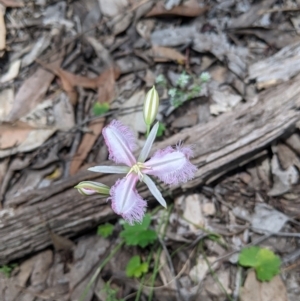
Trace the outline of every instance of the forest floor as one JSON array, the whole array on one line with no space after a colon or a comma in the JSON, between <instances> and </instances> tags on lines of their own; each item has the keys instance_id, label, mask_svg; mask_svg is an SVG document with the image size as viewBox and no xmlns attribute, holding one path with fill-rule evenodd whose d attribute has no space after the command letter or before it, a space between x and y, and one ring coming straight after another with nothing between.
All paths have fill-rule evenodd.
<instances>
[{"instance_id":1,"label":"forest floor","mask_svg":"<svg viewBox=\"0 0 300 301\"><path fill-rule=\"evenodd\" d=\"M115 301L119 300L250 301L298 301L300 292L300 189L299 181L300 157L300 0L293 0L76 0L72 1L28 0L0 0L0 301ZM90 166L111 164L101 131L111 120L117 119L133 129L140 149L145 141L146 130L142 109L146 94L154 84L160 95L159 117L160 127L154 150L180 143L193 145L194 155L191 162L199 168L194 179L184 184L170 187L159 184L168 204L167 210L157 203L142 184L138 188L143 197L149 201L146 218L141 225L130 228L110 209L110 201L96 196L81 196L74 187L79 181L97 180L111 186L120 176L99 174L86 171Z\"/></svg>"}]
</instances>

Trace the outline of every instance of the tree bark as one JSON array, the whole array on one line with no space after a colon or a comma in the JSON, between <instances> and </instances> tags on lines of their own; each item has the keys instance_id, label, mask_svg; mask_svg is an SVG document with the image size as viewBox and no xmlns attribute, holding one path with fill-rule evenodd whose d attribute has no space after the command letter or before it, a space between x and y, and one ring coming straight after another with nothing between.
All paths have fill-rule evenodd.
<instances>
[{"instance_id":1,"label":"tree bark","mask_svg":"<svg viewBox=\"0 0 300 301\"><path fill-rule=\"evenodd\" d=\"M153 150L176 144L181 141L186 145L193 145L194 151L194 157L191 161L199 168L194 179L180 186L168 187L164 186L166 195L172 192L176 193L180 190L186 190L201 185L206 184L256 156L275 140L285 135L291 134L297 126L300 116L300 89L299 76L293 80L260 93L258 101L254 104L243 104L232 112L226 113L212 120L206 124L197 125L181 132L155 145ZM93 180L112 185L119 176L115 175L105 175L84 171L65 180L60 181L51 187L31 191L18 197L6 201L3 209L0 213L0 264L3 264L47 247L52 243L47 228L47 223L54 233L67 237L72 237L90 229L101 223L110 219L115 216L106 201L96 196L83 197L73 187L82 180ZM150 194L143 184L140 190L144 198L149 198ZM101 165L111 163L102 161Z\"/></svg>"}]
</instances>

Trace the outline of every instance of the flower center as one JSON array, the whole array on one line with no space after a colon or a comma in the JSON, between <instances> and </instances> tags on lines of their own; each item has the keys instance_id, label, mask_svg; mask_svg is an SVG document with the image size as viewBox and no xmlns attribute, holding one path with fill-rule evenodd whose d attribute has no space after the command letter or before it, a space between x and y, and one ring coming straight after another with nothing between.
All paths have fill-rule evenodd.
<instances>
[{"instance_id":1,"label":"flower center","mask_svg":"<svg viewBox=\"0 0 300 301\"><path fill-rule=\"evenodd\" d=\"M150 167L146 167L143 163L139 162L138 162L134 165L133 165L127 174L126 177L131 173L134 172L138 175L139 180L142 181L143 179L143 174L142 169L150 169Z\"/></svg>"}]
</instances>

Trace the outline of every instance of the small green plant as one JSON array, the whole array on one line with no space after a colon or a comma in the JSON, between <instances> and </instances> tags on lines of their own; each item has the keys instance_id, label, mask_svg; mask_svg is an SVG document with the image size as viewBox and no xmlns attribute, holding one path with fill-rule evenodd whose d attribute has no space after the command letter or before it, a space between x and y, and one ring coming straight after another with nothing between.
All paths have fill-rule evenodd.
<instances>
[{"instance_id":1,"label":"small green plant","mask_svg":"<svg viewBox=\"0 0 300 301\"><path fill-rule=\"evenodd\" d=\"M190 100L196 97L200 94L202 87L202 85L210 80L210 76L209 73L205 72L203 73L197 78L188 74L184 71L185 72L182 72L178 79L176 83L176 86L168 90L168 94L170 97L170 101L173 106L177 108L178 107L184 103L185 101ZM167 82L165 81L160 80L161 83L165 84Z\"/></svg>"},{"instance_id":2,"label":"small green plant","mask_svg":"<svg viewBox=\"0 0 300 301\"><path fill-rule=\"evenodd\" d=\"M110 107L109 103L106 102L102 103L96 102L93 106L93 112L95 116L100 116L104 114L109 111Z\"/></svg>"},{"instance_id":3,"label":"small green plant","mask_svg":"<svg viewBox=\"0 0 300 301\"><path fill-rule=\"evenodd\" d=\"M155 82L157 85L165 87L167 84L167 82L165 76L162 74L161 74L157 76Z\"/></svg>"},{"instance_id":4,"label":"small green plant","mask_svg":"<svg viewBox=\"0 0 300 301\"><path fill-rule=\"evenodd\" d=\"M150 229L149 228L151 222L151 218L150 214L146 214L141 224L138 224L130 225L126 223L123 225L124 229L120 234L120 237L124 238L126 245L131 246L139 246L143 248L153 243L157 240L157 235L155 231Z\"/></svg>"},{"instance_id":5,"label":"small green plant","mask_svg":"<svg viewBox=\"0 0 300 301\"><path fill-rule=\"evenodd\" d=\"M9 278L11 274L11 273L13 270L17 265L18 264L13 264L9 265L4 265L0 267L0 273L4 274L7 278Z\"/></svg>"},{"instance_id":6,"label":"small green plant","mask_svg":"<svg viewBox=\"0 0 300 301\"><path fill-rule=\"evenodd\" d=\"M126 267L126 275L129 277L133 277L138 278L142 276L143 274L148 272L148 269L149 267L147 262L141 262L141 260L140 256L136 255L137 256L133 256L129 261Z\"/></svg>"},{"instance_id":7,"label":"small green plant","mask_svg":"<svg viewBox=\"0 0 300 301\"><path fill-rule=\"evenodd\" d=\"M156 137L162 137L166 128L164 124L160 122L159 123L159 127L157 132Z\"/></svg>"},{"instance_id":8,"label":"small green plant","mask_svg":"<svg viewBox=\"0 0 300 301\"><path fill-rule=\"evenodd\" d=\"M119 292L115 289L112 289L109 282L107 283L105 283L105 285L103 289L102 290L106 295L106 301L124 301L124 299L118 299L116 295Z\"/></svg>"},{"instance_id":9,"label":"small green plant","mask_svg":"<svg viewBox=\"0 0 300 301\"><path fill-rule=\"evenodd\" d=\"M98 226L97 230L97 234L105 238L106 238L112 235L114 228L114 226L113 225L109 223L104 223L106 224L100 225Z\"/></svg>"},{"instance_id":10,"label":"small green plant","mask_svg":"<svg viewBox=\"0 0 300 301\"><path fill-rule=\"evenodd\" d=\"M280 258L276 255L270 249L262 248L255 246L252 247L246 248L242 250L239 256L239 265L246 267L253 267L255 270L257 279L261 281L269 281L276 275L280 273L280 268L281 262Z\"/></svg>"}]
</instances>

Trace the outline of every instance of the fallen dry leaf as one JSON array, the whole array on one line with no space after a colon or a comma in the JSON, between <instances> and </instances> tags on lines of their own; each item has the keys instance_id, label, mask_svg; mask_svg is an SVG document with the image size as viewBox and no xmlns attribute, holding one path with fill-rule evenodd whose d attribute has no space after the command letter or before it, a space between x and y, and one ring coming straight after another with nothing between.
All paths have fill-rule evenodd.
<instances>
[{"instance_id":1,"label":"fallen dry leaf","mask_svg":"<svg viewBox=\"0 0 300 301\"><path fill-rule=\"evenodd\" d=\"M101 103L105 102L109 103L113 100L115 92L114 90L115 88L115 80L119 78L120 74L120 71L118 67L110 67L100 75L97 79L98 94L97 98L99 103Z\"/></svg>"},{"instance_id":2,"label":"fallen dry leaf","mask_svg":"<svg viewBox=\"0 0 300 301\"><path fill-rule=\"evenodd\" d=\"M21 0L0 0L0 4L1 3L6 7L13 7L11 8L15 7L15 8L19 7L23 7L24 5L23 1Z\"/></svg>"},{"instance_id":3,"label":"fallen dry leaf","mask_svg":"<svg viewBox=\"0 0 300 301\"><path fill-rule=\"evenodd\" d=\"M79 169L88 154L99 136L100 135L104 125L105 119L101 117L101 119L93 121L88 126L91 133L87 133L83 136L82 140L74 157L72 160L70 167L70 175L75 174ZM98 88L98 94L97 98L99 103L110 103L114 99L115 91L114 89L115 85L115 79L119 77L120 73L118 68L110 67L98 77L96 81Z\"/></svg>"},{"instance_id":4,"label":"fallen dry leaf","mask_svg":"<svg viewBox=\"0 0 300 301\"><path fill-rule=\"evenodd\" d=\"M63 90L68 94L71 105L76 105L77 101L77 92L75 88L76 86L84 88L98 89L98 98L100 102L109 102L113 96L114 92L114 88L115 80L120 76L120 72L118 67L114 67L112 66L104 71L102 74L97 77L92 78L76 75L72 73L62 69L59 66L51 64L46 64L40 61L39 63L52 72L60 78Z\"/></svg>"},{"instance_id":5,"label":"fallen dry leaf","mask_svg":"<svg viewBox=\"0 0 300 301\"><path fill-rule=\"evenodd\" d=\"M88 127L90 133L86 133L83 137L76 153L72 160L70 167L70 175L74 175L77 172L93 146L95 142L101 133L102 130L104 125L105 120L106 119L102 118L91 122Z\"/></svg>"},{"instance_id":6,"label":"fallen dry leaf","mask_svg":"<svg viewBox=\"0 0 300 301\"><path fill-rule=\"evenodd\" d=\"M62 87L64 91L68 94L70 103L75 106L77 102L77 92L75 88L76 86L80 86L82 87L95 89L97 86L96 82L96 78L89 78L73 74L73 73L64 70L59 67L61 66L56 63L54 64L46 64L43 62L39 60L37 60L41 65L47 69L60 78Z\"/></svg>"},{"instance_id":7,"label":"fallen dry leaf","mask_svg":"<svg viewBox=\"0 0 300 301\"><path fill-rule=\"evenodd\" d=\"M101 11L104 15L109 17L113 17L119 14L124 12L125 8L128 4L128 1L126 0L112 0L108 1L104 0L98 0L100 7Z\"/></svg>"},{"instance_id":8,"label":"fallen dry leaf","mask_svg":"<svg viewBox=\"0 0 300 301\"><path fill-rule=\"evenodd\" d=\"M13 105L13 107L7 119L9 121L13 122L17 120L28 113L42 100L46 93L48 89L50 84L54 79L54 75L50 72L42 68L38 68L31 76L24 81L17 93Z\"/></svg>"},{"instance_id":9,"label":"fallen dry leaf","mask_svg":"<svg viewBox=\"0 0 300 301\"><path fill-rule=\"evenodd\" d=\"M25 152L30 151L38 147L48 139L55 131L60 130L66 131L74 126L74 115L72 106L69 103L66 96L55 100L49 99L39 104L29 113L13 124L8 122L0 124L0 158L1 158L20 152ZM62 93L62 96L66 95Z\"/></svg>"},{"instance_id":10,"label":"fallen dry leaf","mask_svg":"<svg viewBox=\"0 0 300 301\"><path fill-rule=\"evenodd\" d=\"M208 6L201 7L196 0L189 0L178 6L174 7L170 10L166 9L163 2L158 2L146 16L147 17L166 15L176 15L190 17L194 17L198 16L202 14L208 10Z\"/></svg>"},{"instance_id":11,"label":"fallen dry leaf","mask_svg":"<svg viewBox=\"0 0 300 301\"><path fill-rule=\"evenodd\" d=\"M248 275L245 282L244 287L242 287L240 297L242 301L271 301L269 300L276 301L288 301L286 289L284 284L279 276L274 277L270 282L261 282L256 279L255 272L254 270L251 270Z\"/></svg>"},{"instance_id":12,"label":"fallen dry leaf","mask_svg":"<svg viewBox=\"0 0 300 301\"><path fill-rule=\"evenodd\" d=\"M117 35L125 31L129 26L132 22L132 21L134 14L131 12L128 13L120 15L118 15L112 20L108 23L108 25L111 29L113 34L116 35Z\"/></svg>"},{"instance_id":13,"label":"fallen dry leaf","mask_svg":"<svg viewBox=\"0 0 300 301\"><path fill-rule=\"evenodd\" d=\"M20 145L21 143L25 141L29 134L33 129L33 128L26 124L22 122L18 122L15 124L4 123L0 125L0 149L4 150L5 149L12 148L12 147Z\"/></svg>"},{"instance_id":14,"label":"fallen dry leaf","mask_svg":"<svg viewBox=\"0 0 300 301\"><path fill-rule=\"evenodd\" d=\"M176 50L168 47L165 47L154 45L151 50L152 50L151 53L153 57L155 62L161 62L174 61L178 63L179 64L183 64L186 59L186 57Z\"/></svg>"},{"instance_id":15,"label":"fallen dry leaf","mask_svg":"<svg viewBox=\"0 0 300 301\"><path fill-rule=\"evenodd\" d=\"M43 129L29 129L25 127L17 127L10 125L3 125L3 123L0 127L0 159L10 155L20 152L25 152L30 151L38 147L46 141L57 129L53 128Z\"/></svg>"},{"instance_id":16,"label":"fallen dry leaf","mask_svg":"<svg viewBox=\"0 0 300 301\"><path fill-rule=\"evenodd\" d=\"M0 51L5 49L6 45L6 27L4 19L5 11L6 10L1 7L0 8Z\"/></svg>"}]
</instances>

